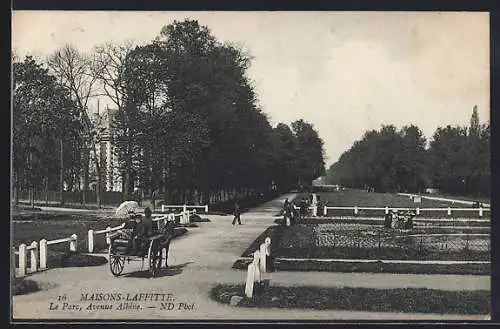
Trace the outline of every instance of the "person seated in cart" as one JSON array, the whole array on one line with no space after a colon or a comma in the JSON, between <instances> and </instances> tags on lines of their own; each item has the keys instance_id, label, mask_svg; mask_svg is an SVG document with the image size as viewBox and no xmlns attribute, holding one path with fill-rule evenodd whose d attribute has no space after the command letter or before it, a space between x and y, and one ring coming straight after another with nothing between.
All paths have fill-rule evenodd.
<instances>
[{"instance_id":1,"label":"person seated in cart","mask_svg":"<svg viewBox=\"0 0 500 329\"><path fill-rule=\"evenodd\" d=\"M129 240L126 251L126 254L131 255L136 255L143 256L147 250L147 239L149 236L150 231L148 226L145 222L142 215L134 215L132 221L127 222L124 228L132 228L132 231L130 235ZM132 222L134 220L135 224Z\"/></svg>"}]
</instances>

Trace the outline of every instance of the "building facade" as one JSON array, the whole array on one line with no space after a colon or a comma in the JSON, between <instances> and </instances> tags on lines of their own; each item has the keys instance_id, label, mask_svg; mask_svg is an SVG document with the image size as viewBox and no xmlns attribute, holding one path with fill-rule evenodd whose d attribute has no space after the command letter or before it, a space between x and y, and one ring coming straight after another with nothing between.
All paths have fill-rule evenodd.
<instances>
[{"instance_id":1,"label":"building facade","mask_svg":"<svg viewBox=\"0 0 500 329\"><path fill-rule=\"evenodd\" d=\"M96 144L96 153L99 157L99 162L101 167L102 185L103 190L108 191L122 192L122 175L119 170L118 159L114 149L112 121L118 110L107 108L102 113L100 112L94 113L93 122L99 126L101 132L100 143ZM96 189L97 185L97 180L94 156L95 156L93 152L91 152L91 172L93 173L90 185L91 189Z\"/></svg>"}]
</instances>

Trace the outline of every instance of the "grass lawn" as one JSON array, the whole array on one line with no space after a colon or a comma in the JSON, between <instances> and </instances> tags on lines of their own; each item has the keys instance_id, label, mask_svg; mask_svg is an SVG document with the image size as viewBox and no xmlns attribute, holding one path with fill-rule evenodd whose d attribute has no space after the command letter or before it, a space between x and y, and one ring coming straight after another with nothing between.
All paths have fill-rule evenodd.
<instances>
[{"instance_id":1,"label":"grass lawn","mask_svg":"<svg viewBox=\"0 0 500 329\"><path fill-rule=\"evenodd\" d=\"M252 298L243 298L237 307L272 308L330 310L340 310L382 312L425 313L442 314L486 314L490 313L491 292L486 290L468 291L445 291L422 288L386 289L358 288L342 287L344 288L305 286L300 287L268 286L256 290ZM228 304L233 295L244 296L244 285L220 285L214 287L211 292L211 298L221 303Z\"/></svg>"},{"instance_id":2,"label":"grass lawn","mask_svg":"<svg viewBox=\"0 0 500 329\"><path fill-rule=\"evenodd\" d=\"M78 249L84 252L87 248L88 229L101 230L109 226L116 227L124 221L103 215L91 213L64 213L34 212L30 213L12 214L12 238L13 246L17 247L22 243L29 245L33 240L38 242L43 238L50 240L69 237L73 234L77 234L78 238ZM49 246L49 251L65 251L69 250L69 242ZM95 247L104 247L105 243L105 234L95 235Z\"/></svg>"},{"instance_id":3,"label":"grass lawn","mask_svg":"<svg viewBox=\"0 0 500 329\"><path fill-rule=\"evenodd\" d=\"M486 203L491 204L491 198L483 197L475 197L467 196L455 195L435 194L429 194L424 196L443 198L458 199L456 200L470 201L474 202L477 201L482 203Z\"/></svg>"},{"instance_id":4,"label":"grass lawn","mask_svg":"<svg viewBox=\"0 0 500 329\"><path fill-rule=\"evenodd\" d=\"M64 213L58 212L23 211L12 214L12 242L15 249L22 243L29 245L33 241L39 242L42 239L52 240L69 237L73 234L77 234L78 238L78 246L77 251L85 253L88 252L88 230L93 229L94 231L106 229L106 227L115 227L123 224L123 219L119 219L96 213ZM50 268L56 267L77 266L90 266L101 265L107 262L103 257L78 254L71 254L69 251L69 242L48 246L48 253L47 266ZM107 251L107 245L105 241L105 234L94 235L94 252ZM185 234L188 230L183 227L175 227L175 233L176 237ZM27 267L29 268L31 262L28 251L27 260ZM18 266L18 257L16 257L16 266Z\"/></svg>"}]
</instances>

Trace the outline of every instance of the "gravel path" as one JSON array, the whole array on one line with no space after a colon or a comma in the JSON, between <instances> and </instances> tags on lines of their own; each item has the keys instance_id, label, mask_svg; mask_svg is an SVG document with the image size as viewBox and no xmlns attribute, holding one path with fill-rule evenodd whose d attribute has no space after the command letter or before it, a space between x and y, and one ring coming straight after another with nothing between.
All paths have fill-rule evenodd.
<instances>
[{"instance_id":1,"label":"gravel path","mask_svg":"<svg viewBox=\"0 0 500 329\"><path fill-rule=\"evenodd\" d=\"M212 222L198 223L198 228L190 228L188 233L172 242L169 260L170 268L161 271L158 278L150 278L146 271L141 271L141 261L126 263L123 276L115 278L110 272L108 264L96 267L52 269L29 277L43 284L48 289L32 294L13 297L13 319L159 319L196 320L200 319L263 320L281 319L294 320L321 319L402 319L406 320L417 319L439 320L452 319L484 319L485 316L459 316L455 315L330 311L236 308L214 302L209 296L211 288L218 283L244 283L247 272L231 269L232 264L263 231L274 222L276 213L286 197L291 199L293 195L285 195L241 215L243 226L231 226L232 216L208 216ZM364 287L375 288L422 287L446 290L465 290L490 289L490 278L486 276L375 274L363 273L290 272L264 273L263 279L269 279L271 285L299 285ZM118 310L120 302L96 301L82 301L82 294L89 296L100 293L107 297L111 294L132 300L138 294L166 294L170 294L175 299L163 303L153 301L139 302L129 301L125 308L133 308L140 303L141 309ZM112 309L91 309L95 307L106 308L110 304ZM58 296L63 296L64 301L58 302ZM143 270L147 269L146 263Z\"/></svg>"}]
</instances>

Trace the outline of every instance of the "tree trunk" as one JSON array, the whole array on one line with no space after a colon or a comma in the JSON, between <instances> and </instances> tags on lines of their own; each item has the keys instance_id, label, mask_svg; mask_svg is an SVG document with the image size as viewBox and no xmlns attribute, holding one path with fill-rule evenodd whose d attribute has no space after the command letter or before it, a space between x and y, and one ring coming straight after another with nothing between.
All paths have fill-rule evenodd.
<instances>
[{"instance_id":1,"label":"tree trunk","mask_svg":"<svg viewBox=\"0 0 500 329\"><path fill-rule=\"evenodd\" d=\"M60 204L63 205L64 205L65 202L64 197L64 166L63 147L63 140L61 137L60 142ZM48 177L47 179L47 186L48 184ZM47 188L48 190L48 185Z\"/></svg>"},{"instance_id":2,"label":"tree trunk","mask_svg":"<svg viewBox=\"0 0 500 329\"><path fill-rule=\"evenodd\" d=\"M92 141L92 148L94 156L94 164L96 168L97 179L96 196L97 207L100 208L101 206L101 193L102 177L100 161L100 154L97 154L97 151L96 146L94 141Z\"/></svg>"},{"instance_id":3,"label":"tree trunk","mask_svg":"<svg viewBox=\"0 0 500 329\"><path fill-rule=\"evenodd\" d=\"M130 136L129 139L127 147L127 152L126 157L127 157L126 161L125 182L124 187L125 199L128 200L130 199L131 180L132 160L132 149L130 140Z\"/></svg>"},{"instance_id":4,"label":"tree trunk","mask_svg":"<svg viewBox=\"0 0 500 329\"><path fill-rule=\"evenodd\" d=\"M45 204L47 205L49 204L49 200L48 196L49 192L49 179L48 174L45 179Z\"/></svg>"},{"instance_id":5,"label":"tree trunk","mask_svg":"<svg viewBox=\"0 0 500 329\"><path fill-rule=\"evenodd\" d=\"M14 174L14 182L13 187L14 187L13 191L14 197L14 205L16 205L17 207L19 200L19 188L18 175L15 171Z\"/></svg>"},{"instance_id":6,"label":"tree trunk","mask_svg":"<svg viewBox=\"0 0 500 329\"><path fill-rule=\"evenodd\" d=\"M89 151L87 147L87 145L84 150L84 155L83 159L84 165L83 183L82 196L82 203L85 207L86 203L86 195L88 190L89 178Z\"/></svg>"},{"instance_id":7,"label":"tree trunk","mask_svg":"<svg viewBox=\"0 0 500 329\"><path fill-rule=\"evenodd\" d=\"M30 201L30 205L33 210L34 208L34 189L33 185L30 185L29 191Z\"/></svg>"},{"instance_id":8,"label":"tree trunk","mask_svg":"<svg viewBox=\"0 0 500 329\"><path fill-rule=\"evenodd\" d=\"M30 177L29 184L29 199L31 207L34 208L34 193L33 174L32 157L32 153L30 149L29 158Z\"/></svg>"}]
</instances>

